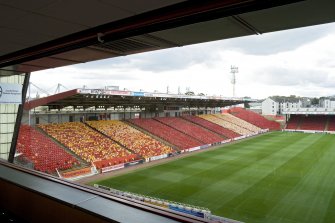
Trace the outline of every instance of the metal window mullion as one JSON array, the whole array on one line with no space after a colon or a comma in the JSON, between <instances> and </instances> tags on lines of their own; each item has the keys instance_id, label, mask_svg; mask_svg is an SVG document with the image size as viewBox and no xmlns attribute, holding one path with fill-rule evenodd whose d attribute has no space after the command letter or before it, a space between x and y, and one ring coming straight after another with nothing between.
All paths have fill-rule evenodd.
<instances>
[{"instance_id":1,"label":"metal window mullion","mask_svg":"<svg viewBox=\"0 0 335 223\"><path fill-rule=\"evenodd\" d=\"M23 109L29 84L30 74L31 73L25 73L25 76L22 89L22 103L19 105L17 115L15 124L14 129L11 145L8 158L8 162L9 162L13 163L15 154L18 136L22 118L23 113Z\"/></svg>"}]
</instances>

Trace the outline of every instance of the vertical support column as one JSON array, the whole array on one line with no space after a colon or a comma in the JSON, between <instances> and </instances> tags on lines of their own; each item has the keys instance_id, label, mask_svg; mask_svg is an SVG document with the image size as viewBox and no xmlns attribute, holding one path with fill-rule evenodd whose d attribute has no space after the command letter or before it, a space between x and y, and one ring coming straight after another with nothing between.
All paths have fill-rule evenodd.
<instances>
[{"instance_id":1,"label":"vertical support column","mask_svg":"<svg viewBox=\"0 0 335 223\"><path fill-rule=\"evenodd\" d=\"M31 98L31 84L29 81L28 86L28 92L29 90L28 99L30 102ZM31 126L31 109L29 109L28 112L28 125Z\"/></svg>"},{"instance_id":2,"label":"vertical support column","mask_svg":"<svg viewBox=\"0 0 335 223\"><path fill-rule=\"evenodd\" d=\"M27 90L29 85L30 75L30 73L26 73L25 76L22 89L22 103L19 105L17 114L16 119L14 130L13 134L12 141L9 153L8 160L9 162L13 163L15 154L18 136L22 118L24 105L26 97Z\"/></svg>"}]
</instances>

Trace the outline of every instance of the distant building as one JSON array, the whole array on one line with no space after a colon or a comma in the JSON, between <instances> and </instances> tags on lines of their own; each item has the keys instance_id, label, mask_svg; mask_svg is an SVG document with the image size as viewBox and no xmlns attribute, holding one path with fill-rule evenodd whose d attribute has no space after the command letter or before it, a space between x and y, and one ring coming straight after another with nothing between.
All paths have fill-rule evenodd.
<instances>
[{"instance_id":1,"label":"distant building","mask_svg":"<svg viewBox=\"0 0 335 223\"><path fill-rule=\"evenodd\" d=\"M262 112L262 103L260 102L251 102L253 103L249 103L250 108L249 108L250 110L259 114L263 113Z\"/></svg>"},{"instance_id":2,"label":"distant building","mask_svg":"<svg viewBox=\"0 0 335 223\"><path fill-rule=\"evenodd\" d=\"M333 98L328 97L326 98L320 98L320 99L319 103L321 108L335 108L335 98L331 97Z\"/></svg>"},{"instance_id":3,"label":"distant building","mask_svg":"<svg viewBox=\"0 0 335 223\"><path fill-rule=\"evenodd\" d=\"M265 99L262 103L262 114L265 115L277 115L279 111L279 103L271 98L269 98Z\"/></svg>"},{"instance_id":4,"label":"distant building","mask_svg":"<svg viewBox=\"0 0 335 223\"><path fill-rule=\"evenodd\" d=\"M310 100L307 98L287 97L282 97L278 96L276 97L270 97L266 99L262 102L262 114L265 115L281 115L283 112L283 110L295 109L310 106Z\"/></svg>"}]
</instances>

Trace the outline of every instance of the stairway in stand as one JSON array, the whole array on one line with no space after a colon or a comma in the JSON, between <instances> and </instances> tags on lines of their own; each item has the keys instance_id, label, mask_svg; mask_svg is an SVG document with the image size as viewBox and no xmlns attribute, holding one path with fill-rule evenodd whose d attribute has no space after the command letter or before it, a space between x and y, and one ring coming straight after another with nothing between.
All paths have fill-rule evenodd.
<instances>
[{"instance_id":1,"label":"stairway in stand","mask_svg":"<svg viewBox=\"0 0 335 223\"><path fill-rule=\"evenodd\" d=\"M330 117L327 117L327 119L325 125L324 131L328 131L328 129L330 121Z\"/></svg>"},{"instance_id":2,"label":"stairway in stand","mask_svg":"<svg viewBox=\"0 0 335 223\"><path fill-rule=\"evenodd\" d=\"M295 129L301 129L302 119L302 117L300 116L298 117L297 128Z\"/></svg>"}]
</instances>

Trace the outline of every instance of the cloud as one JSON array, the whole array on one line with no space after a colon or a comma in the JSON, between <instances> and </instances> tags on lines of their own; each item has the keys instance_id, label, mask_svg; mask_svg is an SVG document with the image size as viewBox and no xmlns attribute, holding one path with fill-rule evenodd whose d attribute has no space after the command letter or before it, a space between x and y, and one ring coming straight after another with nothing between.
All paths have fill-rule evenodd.
<instances>
[{"instance_id":1,"label":"cloud","mask_svg":"<svg viewBox=\"0 0 335 223\"><path fill-rule=\"evenodd\" d=\"M276 32L261 34L263 35L256 35L231 39L222 42L221 48L229 49L241 52L245 54L256 55L267 55L276 54L282 52L291 51L296 49L304 45L317 40L334 31L334 24L325 24L323 25L315 26Z\"/></svg>"},{"instance_id":2,"label":"cloud","mask_svg":"<svg viewBox=\"0 0 335 223\"><path fill-rule=\"evenodd\" d=\"M333 69L335 69L335 62L334 58L330 55L328 58L324 58L320 59L317 61L317 65L322 66L320 67L325 67Z\"/></svg>"},{"instance_id":3,"label":"cloud","mask_svg":"<svg viewBox=\"0 0 335 223\"><path fill-rule=\"evenodd\" d=\"M56 83L61 83L69 88L78 88L86 85L90 88L101 88L112 85L118 86L122 89L154 91L166 92L167 85L172 93L177 93L179 86L184 93L187 86L193 91L210 95L232 96L230 65L235 65L239 67L239 71L236 75L236 90L237 96L250 96L254 98L263 98L273 95L283 95L318 96L333 95L335 87L335 49L334 45L335 33L335 24L329 24L320 26L266 34L259 36L253 36L213 42L163 50L77 65L42 71L33 73L30 80L44 89L55 89Z\"/></svg>"},{"instance_id":4,"label":"cloud","mask_svg":"<svg viewBox=\"0 0 335 223\"><path fill-rule=\"evenodd\" d=\"M220 52L227 51L234 52L238 52L245 55L266 56L273 55L280 53L293 51L300 47L322 38L326 35L334 31L334 24L326 24L318 26L268 33L256 36L256 35L206 43L198 44L182 47L178 47L145 53L107 59L91 63L79 64L73 66L82 69L94 69L98 67L102 70L105 69L137 69L145 71L161 72L174 70L177 71L199 63L207 64L208 66L212 66L213 61L218 60Z\"/></svg>"},{"instance_id":5,"label":"cloud","mask_svg":"<svg viewBox=\"0 0 335 223\"><path fill-rule=\"evenodd\" d=\"M99 61L93 64L89 63L75 65L75 67L82 69L90 69L94 68L99 67L99 69L132 69L130 68L139 69L145 71L152 71L159 72L171 70L177 70L185 68L194 64L200 63L208 60L212 58L213 60L213 49L214 48L210 47L211 51L205 48L205 45L198 44L192 46L171 48L158 51L149 52L142 54L131 55L124 57L113 58L113 59Z\"/></svg>"},{"instance_id":6,"label":"cloud","mask_svg":"<svg viewBox=\"0 0 335 223\"><path fill-rule=\"evenodd\" d=\"M322 85L323 82L329 78L327 72L318 70L300 69L289 68L281 67L269 67L263 68L258 72L259 74L258 82L270 85L286 86L290 86L305 87L309 85Z\"/></svg>"},{"instance_id":7,"label":"cloud","mask_svg":"<svg viewBox=\"0 0 335 223\"><path fill-rule=\"evenodd\" d=\"M102 81L111 79L120 80L134 80L139 79L138 74L137 76L136 71L131 71L135 73L131 73L120 70L103 70L105 69L99 70L86 70L80 69L78 70L79 74L76 74L74 78L84 80L100 80Z\"/></svg>"}]
</instances>

